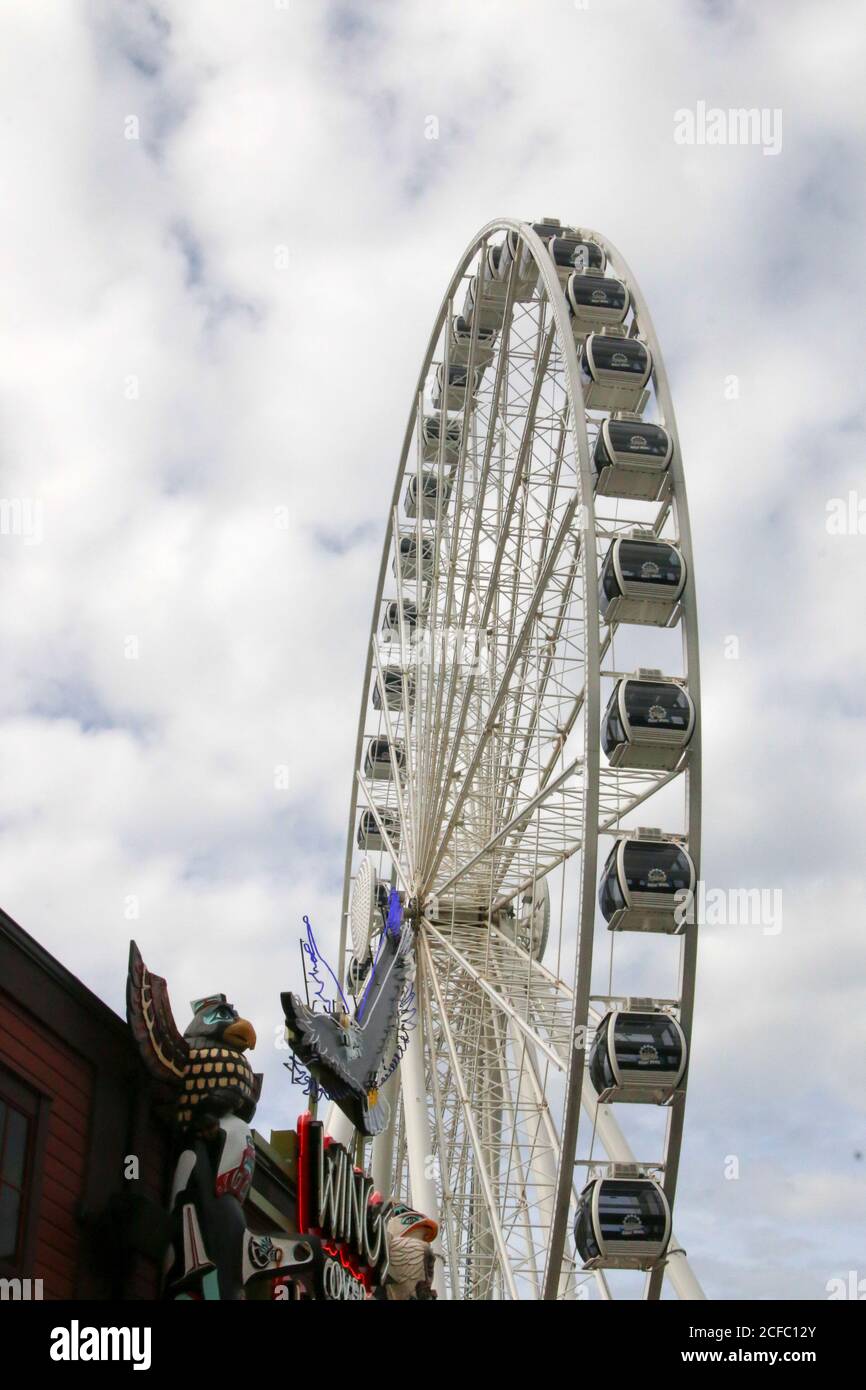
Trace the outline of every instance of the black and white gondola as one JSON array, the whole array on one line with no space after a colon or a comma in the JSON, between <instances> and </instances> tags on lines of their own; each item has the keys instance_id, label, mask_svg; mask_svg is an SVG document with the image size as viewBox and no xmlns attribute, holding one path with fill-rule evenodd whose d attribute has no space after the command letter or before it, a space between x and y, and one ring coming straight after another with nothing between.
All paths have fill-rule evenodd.
<instances>
[{"instance_id":1,"label":"black and white gondola","mask_svg":"<svg viewBox=\"0 0 866 1390\"><path fill-rule=\"evenodd\" d=\"M380 851L386 849L386 844L381 835L375 815L369 807L362 811L357 832L357 845L363 851ZM396 849L399 843L400 833L399 815L395 810L377 806L377 813L383 829L390 839L392 846Z\"/></svg>"},{"instance_id":2,"label":"black and white gondola","mask_svg":"<svg viewBox=\"0 0 866 1390\"><path fill-rule=\"evenodd\" d=\"M424 470L421 474L421 517L425 520L435 520L441 506L443 516L447 509L453 487L450 478L446 476L440 480L438 472L434 470ZM404 510L408 518L416 519L418 513L417 499L419 489L417 472L409 474L404 501Z\"/></svg>"},{"instance_id":3,"label":"black and white gondola","mask_svg":"<svg viewBox=\"0 0 866 1390\"><path fill-rule=\"evenodd\" d=\"M459 451L462 433L462 418L458 416L448 416L440 413L424 415L420 429L422 457L425 462L437 462L440 455L440 439L443 428L445 434L443 449L446 462L454 462Z\"/></svg>"},{"instance_id":4,"label":"black and white gondola","mask_svg":"<svg viewBox=\"0 0 866 1390\"><path fill-rule=\"evenodd\" d=\"M512 294L515 302L527 302L535 296L537 280L537 269L532 261L526 264L522 255L522 241L518 233L512 230L506 233L497 267L497 273L501 282L506 285L510 275L512 279Z\"/></svg>"},{"instance_id":5,"label":"black and white gondola","mask_svg":"<svg viewBox=\"0 0 866 1390\"><path fill-rule=\"evenodd\" d=\"M611 931L639 931L674 935L683 933L692 913L696 883L695 866L687 850L679 839L654 830L640 830L619 836L610 852L601 874L598 899L601 913Z\"/></svg>"},{"instance_id":6,"label":"black and white gondola","mask_svg":"<svg viewBox=\"0 0 866 1390\"><path fill-rule=\"evenodd\" d=\"M361 962L354 956L350 956L346 972L346 987L349 993L355 996L361 992L368 976L372 962L369 957Z\"/></svg>"},{"instance_id":7,"label":"black and white gondola","mask_svg":"<svg viewBox=\"0 0 866 1390\"><path fill-rule=\"evenodd\" d=\"M384 703L390 711L398 711L402 710L404 670L399 666L391 665L382 668L380 675L373 687L372 702L375 709L379 710L383 709L383 690L384 692ZM414 672L408 672L405 677L410 705L414 696Z\"/></svg>"},{"instance_id":8,"label":"black and white gondola","mask_svg":"<svg viewBox=\"0 0 866 1390\"><path fill-rule=\"evenodd\" d=\"M401 635L399 602L395 599L386 602L383 612L383 618L381 630L382 637L389 641L400 641ZM404 598L402 604L403 630L408 640L411 641L417 628L418 616L417 605L412 601Z\"/></svg>"},{"instance_id":9,"label":"black and white gondola","mask_svg":"<svg viewBox=\"0 0 866 1390\"><path fill-rule=\"evenodd\" d=\"M392 780L395 772L402 772L405 765L405 749L402 742L389 743L388 738L377 736L370 739L365 752L364 767L364 775L373 780Z\"/></svg>"},{"instance_id":10,"label":"black and white gondola","mask_svg":"<svg viewBox=\"0 0 866 1390\"><path fill-rule=\"evenodd\" d=\"M461 316L470 327L476 324L479 332L493 330L498 332L501 328L504 320L504 303L508 285L497 279L494 283L488 279L481 279L479 288L480 272L469 279L465 296Z\"/></svg>"},{"instance_id":11,"label":"black and white gondola","mask_svg":"<svg viewBox=\"0 0 866 1390\"><path fill-rule=\"evenodd\" d=\"M603 271L593 268L572 271L567 280L565 290L571 321L572 330L577 340L582 340L586 335L606 326L616 327L622 324L628 312L630 300L628 290L622 281L604 275Z\"/></svg>"},{"instance_id":12,"label":"black and white gondola","mask_svg":"<svg viewBox=\"0 0 866 1390\"><path fill-rule=\"evenodd\" d=\"M556 235L547 242L548 249L562 287L566 290L571 277L575 272L588 270L600 274L605 273L606 259L602 248L594 241L575 235ZM539 293L543 293L543 279L539 277Z\"/></svg>"},{"instance_id":13,"label":"black and white gondola","mask_svg":"<svg viewBox=\"0 0 866 1390\"><path fill-rule=\"evenodd\" d=\"M412 534L402 534L399 539L399 550L400 572L403 582L417 582L419 567L418 560L419 550L416 536ZM421 560L420 567L422 582L428 582L432 577L434 566L434 543L432 538L424 536L421 540L420 554ZM396 578L398 572L398 558L395 554L392 564L393 572Z\"/></svg>"},{"instance_id":14,"label":"black and white gondola","mask_svg":"<svg viewBox=\"0 0 866 1390\"><path fill-rule=\"evenodd\" d=\"M499 273L499 268L503 251L502 244L489 244L479 263L478 275L482 294L485 298L504 303L507 296L506 286Z\"/></svg>"},{"instance_id":15,"label":"black and white gondola","mask_svg":"<svg viewBox=\"0 0 866 1390\"><path fill-rule=\"evenodd\" d=\"M651 374L652 360L648 346L637 338L626 336L622 329L610 326L598 332L590 332L581 345L579 363L585 405L587 409L599 411L627 410L640 413L649 398L645 388Z\"/></svg>"},{"instance_id":16,"label":"black and white gondola","mask_svg":"<svg viewBox=\"0 0 866 1390\"><path fill-rule=\"evenodd\" d=\"M449 364L447 371L447 389L445 385L445 365L440 363L436 372L433 390L433 405L436 410L458 411L463 409L468 391L473 400L477 393L483 372L482 368L476 367L470 376L468 366L459 364Z\"/></svg>"},{"instance_id":17,"label":"black and white gondola","mask_svg":"<svg viewBox=\"0 0 866 1390\"><path fill-rule=\"evenodd\" d=\"M665 1104L672 1098L685 1072L687 1052L685 1036L677 1019L663 1010L631 1010L619 1009L606 1012L597 1029L589 1057L589 1075L600 1102Z\"/></svg>"},{"instance_id":18,"label":"black and white gondola","mask_svg":"<svg viewBox=\"0 0 866 1390\"><path fill-rule=\"evenodd\" d=\"M549 933L551 910L549 886L546 877L522 893L504 909L500 910L493 919L493 923L499 931L515 942L535 960L541 960L545 951Z\"/></svg>"},{"instance_id":19,"label":"black and white gondola","mask_svg":"<svg viewBox=\"0 0 866 1390\"><path fill-rule=\"evenodd\" d=\"M458 365L468 365L471 350L472 326L461 315L452 317L449 350L449 362ZM480 329L476 336L474 359L475 366L483 368L489 364L493 356L497 334L495 329Z\"/></svg>"},{"instance_id":20,"label":"black and white gondola","mask_svg":"<svg viewBox=\"0 0 866 1390\"><path fill-rule=\"evenodd\" d=\"M522 242L517 255L518 276L522 282L530 281L533 294L538 283L538 268L528 243ZM539 222L531 224L533 230L548 248L552 240L557 237L575 235L574 229L562 225L558 218L544 218ZM508 245L508 237L505 244Z\"/></svg>"},{"instance_id":21,"label":"black and white gondola","mask_svg":"<svg viewBox=\"0 0 866 1390\"><path fill-rule=\"evenodd\" d=\"M677 766L692 736L695 725L695 707L687 690L676 681L662 677L661 672L641 670L634 676L618 680L610 697L602 722L602 747L612 767L634 769L671 770Z\"/></svg>"},{"instance_id":22,"label":"black and white gondola","mask_svg":"<svg viewBox=\"0 0 866 1390\"><path fill-rule=\"evenodd\" d=\"M686 567L681 551L672 544L635 531L631 536L618 537L611 542L602 565L599 581L599 607L602 618L608 623L624 623L668 627L679 619L681 608L679 601L686 582Z\"/></svg>"},{"instance_id":23,"label":"black and white gondola","mask_svg":"<svg viewBox=\"0 0 866 1390\"><path fill-rule=\"evenodd\" d=\"M667 1199L660 1185L654 1179L637 1176L594 1178L585 1186L578 1200L574 1231L575 1244L587 1270L604 1269L650 1270L664 1259L671 1236L671 1214Z\"/></svg>"},{"instance_id":24,"label":"black and white gondola","mask_svg":"<svg viewBox=\"0 0 866 1390\"><path fill-rule=\"evenodd\" d=\"M643 422L637 413L620 411L600 424L593 451L592 462L597 494L649 501L659 500L669 485L669 469L672 453L672 440L668 431L658 424Z\"/></svg>"}]
</instances>

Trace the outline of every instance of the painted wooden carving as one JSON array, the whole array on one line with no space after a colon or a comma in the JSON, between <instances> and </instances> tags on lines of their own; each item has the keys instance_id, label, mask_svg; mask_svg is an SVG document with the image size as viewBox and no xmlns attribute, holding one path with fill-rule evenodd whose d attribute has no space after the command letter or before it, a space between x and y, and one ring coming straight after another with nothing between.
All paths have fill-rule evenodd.
<instances>
[{"instance_id":1,"label":"painted wooden carving","mask_svg":"<svg viewBox=\"0 0 866 1390\"><path fill-rule=\"evenodd\" d=\"M388 1278L385 1295L392 1301L419 1301L436 1299L433 1284L436 1257L431 1247L438 1233L438 1223L398 1200L390 1202L387 1212L386 1227L389 1255Z\"/></svg>"},{"instance_id":2,"label":"painted wooden carving","mask_svg":"<svg viewBox=\"0 0 866 1390\"><path fill-rule=\"evenodd\" d=\"M379 1092L388 1070L389 1050L394 1050L401 1000L414 975L414 939L412 927L407 922L395 930L385 927L369 982L353 1018L348 1012L324 1013L313 1012L294 992L281 994L288 1045L320 1086L362 1134L378 1135L388 1123L389 1105Z\"/></svg>"},{"instance_id":3,"label":"painted wooden carving","mask_svg":"<svg viewBox=\"0 0 866 1390\"><path fill-rule=\"evenodd\" d=\"M166 1265L165 1292L169 1298L242 1299L251 1281L300 1270L314 1259L309 1243L278 1233L260 1236L247 1229L242 1206L253 1177L254 1149L250 1125L260 1093L261 1075L254 1074L244 1054L256 1046L255 1030L220 993L192 1002L193 1018L182 1036L174 1021L165 981L148 970L135 943L131 941L127 987L127 1017L143 1061L156 1086L159 1097L172 1107L179 1143L171 1200L174 1234Z\"/></svg>"}]
</instances>

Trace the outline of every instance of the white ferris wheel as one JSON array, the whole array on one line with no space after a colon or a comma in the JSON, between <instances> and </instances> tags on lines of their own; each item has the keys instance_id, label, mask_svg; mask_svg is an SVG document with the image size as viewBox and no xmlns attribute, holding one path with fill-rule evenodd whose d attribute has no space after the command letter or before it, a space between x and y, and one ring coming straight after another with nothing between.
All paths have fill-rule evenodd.
<instances>
[{"instance_id":1,"label":"white ferris wheel","mask_svg":"<svg viewBox=\"0 0 866 1390\"><path fill-rule=\"evenodd\" d=\"M682 460L662 356L641 290L622 256L604 237L551 219L533 224L503 218L487 224L463 254L444 295L422 363L394 486L376 591L357 739L346 861L339 969L357 998L373 962L389 890L397 889L415 932L415 977L380 1083L390 1118L365 1155L377 1184L439 1220L438 1296L461 1300L660 1297L665 1283L681 1298L704 1297L671 1226L682 1134L693 1010L697 930L690 910L700 868L700 702L694 572ZM333 1107L327 1125L334 1137L351 1143L351 1124Z\"/></svg>"}]
</instances>

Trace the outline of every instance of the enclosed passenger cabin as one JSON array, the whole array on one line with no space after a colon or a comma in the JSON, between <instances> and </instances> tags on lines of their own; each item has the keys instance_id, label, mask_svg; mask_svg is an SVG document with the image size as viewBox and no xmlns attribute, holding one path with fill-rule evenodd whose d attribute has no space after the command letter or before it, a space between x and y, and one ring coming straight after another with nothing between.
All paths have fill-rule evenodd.
<instances>
[{"instance_id":1,"label":"enclosed passenger cabin","mask_svg":"<svg viewBox=\"0 0 866 1390\"><path fill-rule=\"evenodd\" d=\"M360 850L369 852L385 850L387 846L381 835L376 818L370 808L362 810L357 835L357 843ZM396 811L378 806L377 813L380 822L394 849L398 847L400 834L399 817Z\"/></svg>"},{"instance_id":2,"label":"enclosed passenger cabin","mask_svg":"<svg viewBox=\"0 0 866 1390\"><path fill-rule=\"evenodd\" d=\"M686 569L682 555L678 548L667 542L631 536L618 538L612 541L602 565L599 582L599 607L602 618L609 623L627 623L665 627L673 624L679 616L680 608L679 601L686 582Z\"/></svg>"},{"instance_id":3,"label":"enclosed passenger cabin","mask_svg":"<svg viewBox=\"0 0 866 1390\"><path fill-rule=\"evenodd\" d=\"M405 674L407 695L410 705L414 696L414 674L403 670L400 666L391 665L383 668L373 687L372 700L374 708L383 709L383 687L386 706L390 711L400 711L403 707L403 679Z\"/></svg>"},{"instance_id":4,"label":"enclosed passenger cabin","mask_svg":"<svg viewBox=\"0 0 866 1390\"><path fill-rule=\"evenodd\" d=\"M502 256L502 245L490 244L482 254L478 269L478 277L482 293L484 297L504 303L506 296L506 291L504 283L499 273L499 267Z\"/></svg>"},{"instance_id":5,"label":"enclosed passenger cabin","mask_svg":"<svg viewBox=\"0 0 866 1390\"><path fill-rule=\"evenodd\" d=\"M346 975L346 986L349 993L355 996L361 992L369 972L372 962L368 956L364 961L359 961L353 955L349 960Z\"/></svg>"},{"instance_id":6,"label":"enclosed passenger cabin","mask_svg":"<svg viewBox=\"0 0 866 1390\"><path fill-rule=\"evenodd\" d=\"M694 911L695 869L688 851L678 841L655 832L620 837L607 858L601 877L599 889L599 906L610 930L644 931L667 934L682 933Z\"/></svg>"},{"instance_id":7,"label":"enclosed passenger cabin","mask_svg":"<svg viewBox=\"0 0 866 1390\"><path fill-rule=\"evenodd\" d=\"M518 232L511 230L506 233L498 262L497 271L500 281L507 287L510 276L512 285L512 296L515 302L525 302L531 300L535 293L537 278L537 269L531 255L526 262L523 257L524 245Z\"/></svg>"},{"instance_id":8,"label":"enclosed passenger cabin","mask_svg":"<svg viewBox=\"0 0 866 1390\"><path fill-rule=\"evenodd\" d=\"M602 248L594 241L576 236L557 235L548 241L548 249L564 285L574 271L588 270L603 273L606 266L606 259Z\"/></svg>"},{"instance_id":9,"label":"enclosed passenger cabin","mask_svg":"<svg viewBox=\"0 0 866 1390\"><path fill-rule=\"evenodd\" d=\"M550 894L547 878L542 878L493 916L490 923L536 960L542 960L548 940L550 923Z\"/></svg>"},{"instance_id":10,"label":"enclosed passenger cabin","mask_svg":"<svg viewBox=\"0 0 866 1390\"><path fill-rule=\"evenodd\" d=\"M578 340L595 330L607 326L618 326L622 324L628 312L630 301L628 290L623 282L615 278L605 277L599 269L572 271L567 280L565 289L571 320L572 331Z\"/></svg>"},{"instance_id":11,"label":"enclosed passenger cabin","mask_svg":"<svg viewBox=\"0 0 866 1390\"><path fill-rule=\"evenodd\" d=\"M599 429L593 452L593 467L596 479L596 492L601 495L652 501L658 500L669 485L669 469L673 446L670 434L660 425L643 422L640 417L624 413L603 421Z\"/></svg>"},{"instance_id":12,"label":"enclosed passenger cabin","mask_svg":"<svg viewBox=\"0 0 866 1390\"><path fill-rule=\"evenodd\" d=\"M404 534L399 539L399 571L404 582L418 580L418 540L414 535ZM420 565L422 582L430 581L434 566L434 543L432 537L421 537L421 561ZM396 553L392 565L394 576L398 577L398 558Z\"/></svg>"},{"instance_id":13,"label":"enclosed passenger cabin","mask_svg":"<svg viewBox=\"0 0 866 1390\"><path fill-rule=\"evenodd\" d=\"M586 408L594 410L617 410L640 411L647 400L645 388L651 374L652 364L651 355L646 345L638 339L627 337L622 333L609 329L600 333L590 333L581 346L579 362Z\"/></svg>"},{"instance_id":14,"label":"enclosed passenger cabin","mask_svg":"<svg viewBox=\"0 0 866 1390\"><path fill-rule=\"evenodd\" d=\"M504 304L508 286L497 280L495 286L488 281L483 283L480 295L478 287L478 275L469 279L461 315L465 322L471 326L477 321L478 331L498 330L502 327L504 316Z\"/></svg>"},{"instance_id":15,"label":"enclosed passenger cabin","mask_svg":"<svg viewBox=\"0 0 866 1390\"><path fill-rule=\"evenodd\" d=\"M444 440L443 451L446 462L452 462L456 459L460 445L462 433L462 418L439 414L423 416L421 423L421 438L422 456L425 462L437 462L440 455L440 435L444 427Z\"/></svg>"},{"instance_id":16,"label":"enclosed passenger cabin","mask_svg":"<svg viewBox=\"0 0 866 1390\"><path fill-rule=\"evenodd\" d=\"M421 475L421 517L426 520L435 520L440 510L442 515L446 513L452 490L452 484L450 478L446 476L441 479L441 488L438 472L434 470L424 470ZM408 479L404 502L404 509L407 516L414 519L418 514L417 502L418 490L418 473L411 473Z\"/></svg>"},{"instance_id":17,"label":"enclosed passenger cabin","mask_svg":"<svg viewBox=\"0 0 866 1390\"><path fill-rule=\"evenodd\" d=\"M447 373L447 390L445 386L445 368L443 363L437 367L433 390L433 405L436 410L462 411L466 400L467 389L474 398L478 390L483 372L482 368L476 367L470 376L468 366L457 364L449 365Z\"/></svg>"},{"instance_id":18,"label":"enclosed passenger cabin","mask_svg":"<svg viewBox=\"0 0 866 1390\"><path fill-rule=\"evenodd\" d=\"M451 323L449 351L449 362L460 365L468 365L471 347L472 324L458 314L452 318ZM483 368L489 364L493 356L497 333L495 329L479 329L476 337L474 361L475 366Z\"/></svg>"},{"instance_id":19,"label":"enclosed passenger cabin","mask_svg":"<svg viewBox=\"0 0 866 1390\"><path fill-rule=\"evenodd\" d=\"M392 641L399 641L401 636L398 600L390 600L385 606L381 631L383 637ZM404 598L402 602L403 606L403 631L408 641L412 640L417 626L418 612L416 604Z\"/></svg>"},{"instance_id":20,"label":"enclosed passenger cabin","mask_svg":"<svg viewBox=\"0 0 866 1390\"><path fill-rule=\"evenodd\" d=\"M671 1014L658 1010L648 1011L612 1010L605 1015L598 1027L589 1057L589 1073L600 1102L663 1104L670 1100L684 1074L687 1054L685 1036L679 1023Z\"/></svg>"},{"instance_id":21,"label":"enclosed passenger cabin","mask_svg":"<svg viewBox=\"0 0 866 1390\"><path fill-rule=\"evenodd\" d=\"M574 1231L575 1243L586 1269L617 1269L650 1270L664 1259L671 1233L670 1207L661 1186L654 1180L646 1177L593 1178L583 1190L578 1200Z\"/></svg>"},{"instance_id":22,"label":"enclosed passenger cabin","mask_svg":"<svg viewBox=\"0 0 866 1390\"><path fill-rule=\"evenodd\" d=\"M403 742L395 742L392 746L386 737L375 737L370 739L366 749L363 770L366 777L376 780L392 780L395 770L402 771L405 763L405 748Z\"/></svg>"},{"instance_id":23,"label":"enclosed passenger cabin","mask_svg":"<svg viewBox=\"0 0 866 1390\"><path fill-rule=\"evenodd\" d=\"M629 677L618 681L612 693L602 721L602 746L611 766L632 769L670 770L676 767L692 736L695 723L695 708L690 696L683 686L672 680Z\"/></svg>"},{"instance_id":24,"label":"enclosed passenger cabin","mask_svg":"<svg viewBox=\"0 0 866 1390\"><path fill-rule=\"evenodd\" d=\"M555 218L544 218L540 222L531 224L533 230L547 247L554 238L561 236L574 235L573 228L563 227L559 220ZM528 244L524 242L520 248L518 266L518 273L521 281L531 280L533 291L538 280L538 269L533 256L532 251Z\"/></svg>"}]
</instances>

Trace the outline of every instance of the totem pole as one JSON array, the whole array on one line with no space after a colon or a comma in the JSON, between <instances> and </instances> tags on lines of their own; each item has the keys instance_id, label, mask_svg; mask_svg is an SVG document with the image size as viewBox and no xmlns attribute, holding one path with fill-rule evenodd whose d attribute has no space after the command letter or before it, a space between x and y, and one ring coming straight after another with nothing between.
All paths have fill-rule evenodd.
<instances>
[{"instance_id":1,"label":"totem pole","mask_svg":"<svg viewBox=\"0 0 866 1390\"><path fill-rule=\"evenodd\" d=\"M242 1206L251 1184L255 1157L250 1125L261 1090L261 1076L253 1073L244 1053L256 1045L254 1026L242 1017L221 993L192 1002L193 1019L181 1036L174 1021L165 980L148 972L136 944L131 941L127 987L127 1018L144 1064L156 1084L158 1097L170 1105L179 1144L171 1198L173 1236L166 1262L164 1293L169 1298L239 1300L253 1281L301 1271L314 1262L311 1244L278 1231L272 1236L252 1233L246 1225Z\"/></svg>"}]
</instances>

